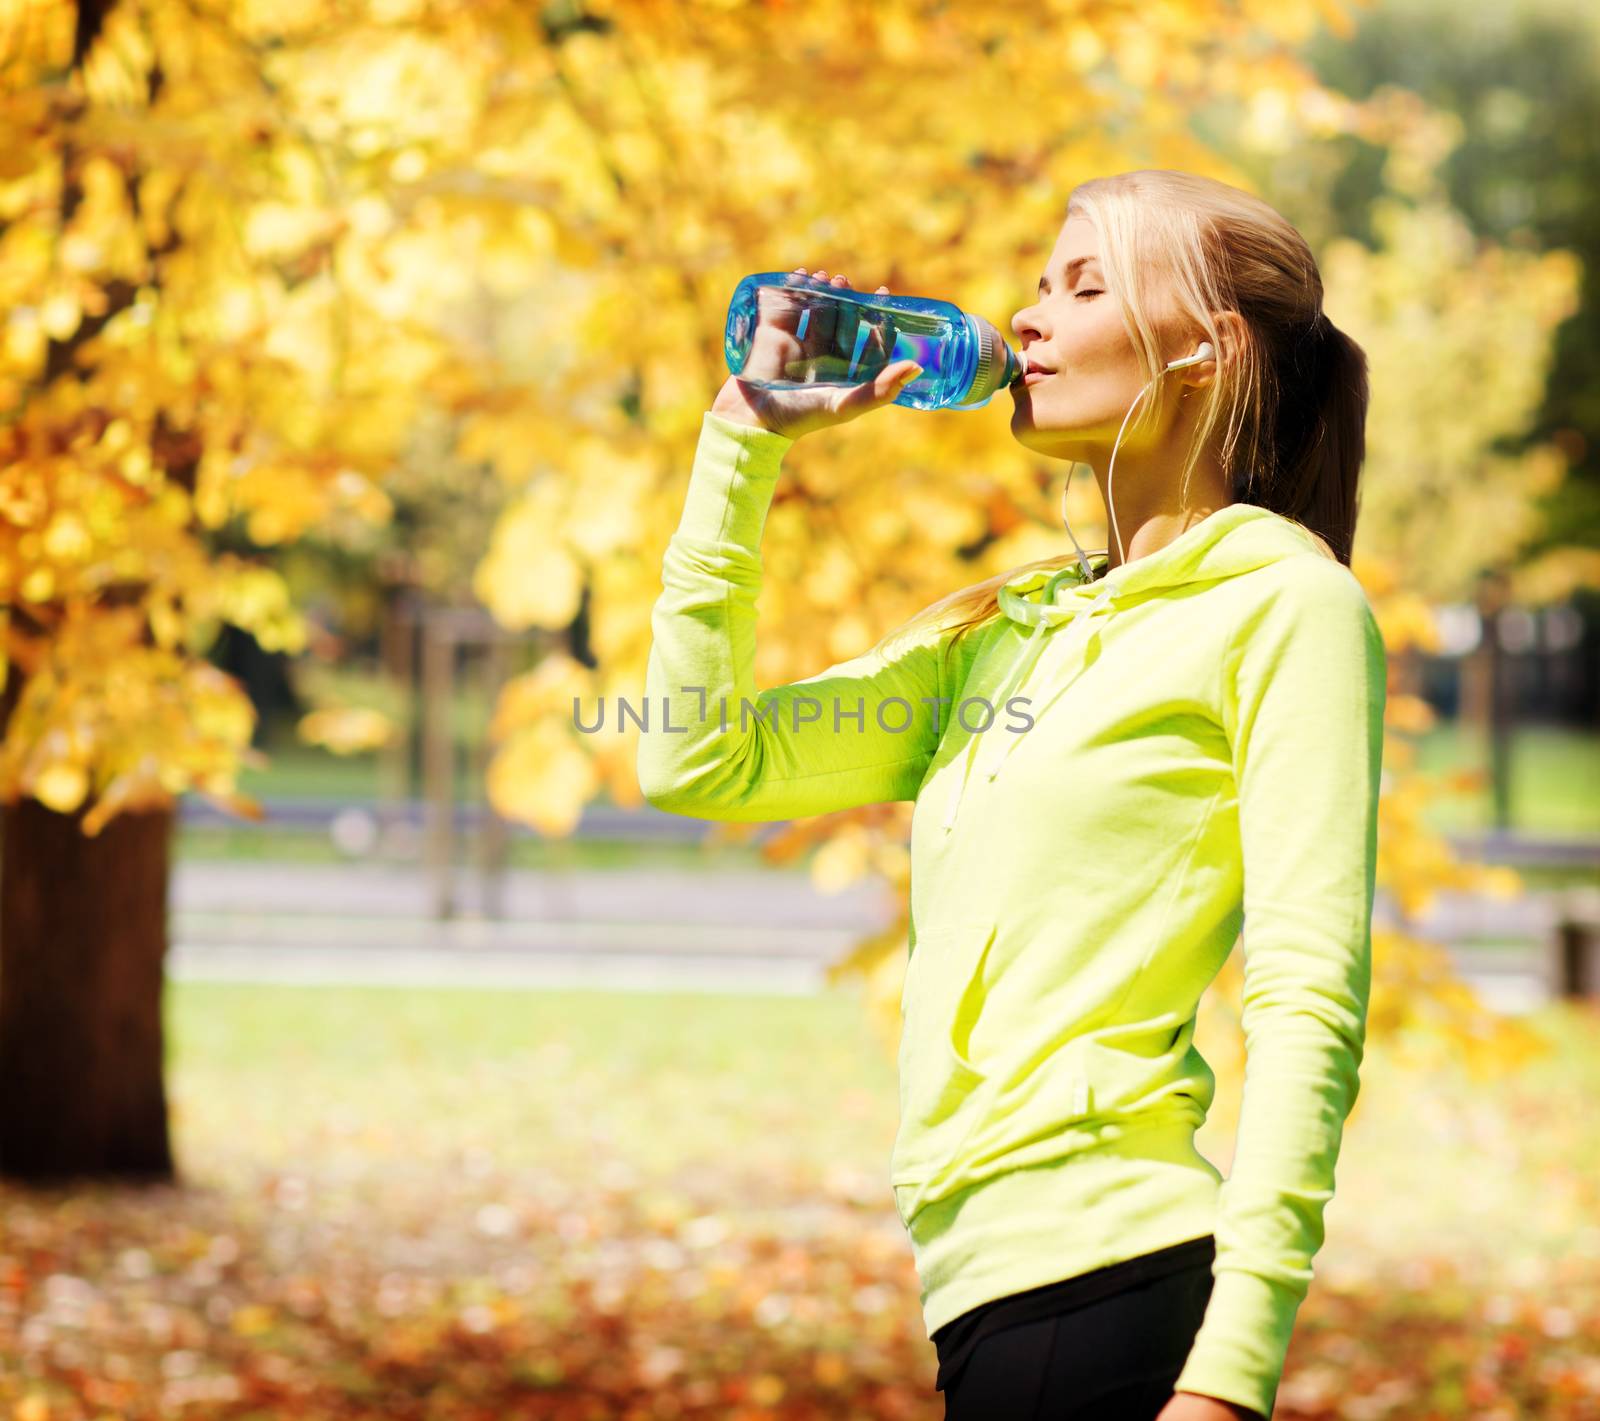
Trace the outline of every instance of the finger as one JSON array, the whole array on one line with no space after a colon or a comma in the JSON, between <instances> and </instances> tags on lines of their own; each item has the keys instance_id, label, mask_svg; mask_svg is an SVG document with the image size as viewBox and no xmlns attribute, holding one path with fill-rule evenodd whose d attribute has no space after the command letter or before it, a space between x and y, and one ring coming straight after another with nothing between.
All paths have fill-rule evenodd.
<instances>
[{"instance_id":1,"label":"finger","mask_svg":"<svg viewBox=\"0 0 1600 1421\"><path fill-rule=\"evenodd\" d=\"M841 401L840 408L853 413L862 412L893 401L909 383L921 373L921 368L916 361L902 360L887 366L871 381L858 385Z\"/></svg>"}]
</instances>

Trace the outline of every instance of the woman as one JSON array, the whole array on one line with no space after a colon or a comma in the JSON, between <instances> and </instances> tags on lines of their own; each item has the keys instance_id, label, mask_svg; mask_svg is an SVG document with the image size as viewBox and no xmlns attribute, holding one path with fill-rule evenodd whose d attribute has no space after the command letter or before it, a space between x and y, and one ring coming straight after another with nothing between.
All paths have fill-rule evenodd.
<instances>
[{"instance_id":1,"label":"woman","mask_svg":"<svg viewBox=\"0 0 1600 1421\"><path fill-rule=\"evenodd\" d=\"M1321 315L1321 280L1303 238L1253 195L1185 172L1145 169L1077 187L1034 302L1012 319L1032 377L1011 386L1013 436L1043 456L1091 465L1110 514L1110 547L1092 562L1080 550L999 575L937 602L864 654L797 683L756 692L752 674L762 528L782 457L796 439L887 405L915 367L898 361L857 387L758 388L732 377L705 416L682 519L666 550L645 691L663 718L639 737L639 779L653 805L713 820L773 820L912 799L911 949L902 1004L900 1107L890 1180L912 1244L949 1417L1204 1421L1270 1416L1298 1307L1308 1287L1364 1047L1385 675L1384 643L1350 563L1367 396L1365 356ZM1192 1042L1199 999L1244 931L1246 1084L1233 1165L1226 1181L1192 1144L1214 1095L1214 1076ZM804 353L791 313L776 311L753 374Z\"/></svg>"}]
</instances>

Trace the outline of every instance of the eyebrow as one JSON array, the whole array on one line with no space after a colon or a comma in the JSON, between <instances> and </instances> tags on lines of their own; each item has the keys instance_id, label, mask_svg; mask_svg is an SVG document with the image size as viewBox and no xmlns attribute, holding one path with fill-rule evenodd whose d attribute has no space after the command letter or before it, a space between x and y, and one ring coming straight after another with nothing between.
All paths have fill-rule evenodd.
<instances>
[{"instance_id":1,"label":"eyebrow","mask_svg":"<svg viewBox=\"0 0 1600 1421\"><path fill-rule=\"evenodd\" d=\"M1080 267L1087 263L1098 263L1098 258L1094 253L1073 259L1067 263L1065 271L1069 281L1073 273ZM1041 276L1037 289L1042 292L1046 282L1047 277Z\"/></svg>"}]
</instances>

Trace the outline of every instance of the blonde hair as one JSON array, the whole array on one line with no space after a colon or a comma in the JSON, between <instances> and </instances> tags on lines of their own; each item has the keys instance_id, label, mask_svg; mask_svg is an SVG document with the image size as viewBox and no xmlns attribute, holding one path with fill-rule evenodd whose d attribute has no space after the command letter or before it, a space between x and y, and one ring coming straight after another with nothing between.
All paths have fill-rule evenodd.
<instances>
[{"instance_id":1,"label":"blonde hair","mask_svg":"<svg viewBox=\"0 0 1600 1421\"><path fill-rule=\"evenodd\" d=\"M1164 350L1163 334L1195 328L1221 353L1215 379L1205 388L1197 431L1179 480L1184 491L1201 452L1220 432L1219 456L1235 501L1259 505L1295 522L1315 537L1327 555L1349 566L1358 510L1358 476L1364 457L1368 383L1365 351L1322 315L1322 281L1309 245L1293 225L1259 197L1219 181L1177 170L1143 169L1086 180L1070 193L1067 211L1095 225L1109 298L1118 302L1139 363L1154 385L1128 432L1157 421L1178 395L1173 382L1156 378L1173 354ZM1071 550L1013 568L941 599L912 618L901 631L938 616L961 633L998 615L998 587L1017 573L1063 567L1077 558ZM1215 316L1218 311L1237 311L1245 328L1239 346L1223 346ZM1151 315L1159 297L1169 309L1159 324Z\"/></svg>"}]
</instances>

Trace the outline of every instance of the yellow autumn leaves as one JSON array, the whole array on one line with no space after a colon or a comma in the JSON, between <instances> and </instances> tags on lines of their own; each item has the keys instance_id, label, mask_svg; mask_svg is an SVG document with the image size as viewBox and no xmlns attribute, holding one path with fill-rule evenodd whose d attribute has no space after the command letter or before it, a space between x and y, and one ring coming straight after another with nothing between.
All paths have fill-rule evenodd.
<instances>
[{"instance_id":1,"label":"yellow autumn leaves","mask_svg":"<svg viewBox=\"0 0 1600 1421\"><path fill-rule=\"evenodd\" d=\"M0 600L14 610L0 622L0 670L24 680L0 756L0 796L30 795L61 813L88 808L83 827L92 835L116 813L164 804L191 788L245 814L256 813L253 803L235 794L235 778L249 745L256 715L239 683L200 659L225 623L249 630L266 648L295 652L304 647L305 627L279 571L235 554L209 555L194 534L192 495L153 463L163 416L108 417L92 404L92 381L52 386L0 435Z\"/></svg>"},{"instance_id":2,"label":"yellow autumn leaves","mask_svg":"<svg viewBox=\"0 0 1600 1421\"><path fill-rule=\"evenodd\" d=\"M0 797L31 796L60 813L71 814L93 800L82 827L95 835L114 814L167 804L176 793L191 787L237 812L255 815L258 807L236 791L236 770L247 757L257 714L238 682L218 669L142 640L146 620L137 606L109 610L69 610L48 641L27 643L22 662L26 676L0 756Z\"/></svg>"},{"instance_id":3,"label":"yellow autumn leaves","mask_svg":"<svg viewBox=\"0 0 1600 1421\"><path fill-rule=\"evenodd\" d=\"M566 626L576 615L585 577L596 562L633 553L647 533L651 497L660 465L659 452L636 441L632 449L591 435L579 438L555 457L555 467L534 480L499 520L488 552L474 573L474 591L501 623L514 630L535 626L554 630Z\"/></svg>"},{"instance_id":4,"label":"yellow autumn leaves","mask_svg":"<svg viewBox=\"0 0 1600 1421\"><path fill-rule=\"evenodd\" d=\"M554 837L571 833L584 807L608 778L621 803L638 802L637 785L629 792L632 767L632 740L626 753L619 747L614 723L615 707L608 704L606 722L593 736L580 736L574 713L575 701L584 724L595 725L599 708L589 700L596 681L581 663L560 652L546 656L535 670L513 680L502 695L490 728L491 737L502 746L490 766L487 789L497 809Z\"/></svg>"},{"instance_id":5,"label":"yellow autumn leaves","mask_svg":"<svg viewBox=\"0 0 1600 1421\"><path fill-rule=\"evenodd\" d=\"M1191 98L1238 99L1274 144L1353 133L1394 152L1411 205L1381 213L1377 250L1338 244L1327 255L1328 309L1379 361L1359 570L1392 651L1429 642L1432 604L1484 549L1531 532L1526 506L1561 473L1545 452L1503 457L1494 445L1524 419L1573 284L1565 259L1478 250L1425 186L1450 138L1414 107L1358 105L1323 90L1283 47L1331 12L1310 0L1247 8L1204 0L1151 15L807 6L801 10L607 0L604 26L542 33L519 7L488 0L462 16L374 27L315 3L198 23L180 8L149 30L113 10L78 116L49 79L60 57L30 32L0 110L0 598L16 609L0 648L31 679L5 751L10 790L77 807L193 788L224 793L245 744L239 697L200 661L222 621L293 652L306 631L272 556L298 538L354 536L393 515L392 474L434 430L450 461L491 467L509 498L470 585L505 627L573 641L505 690L488 789L501 811L553 835L570 831L595 795L636 803L631 733L580 734L571 707L641 697L651 606L703 413L726 373L720 330L728 294L746 272L809 262L902 292L944 295L1002 325L1026 302L1078 177L1155 162L1251 183L1194 135ZM1060 549L1061 465L1042 465L1007 436L1003 406L972 414L883 413L791 455L768 521L758 685L782 684L845 658L951 589ZM886 871L903 826L889 818L842 837L818 861L826 882ZM303 721L302 736L346 754L382 744L394 731L375 711L328 705ZM1090 479L1068 487L1073 527L1090 541L1102 513ZM1588 565L1569 561L1542 574L1552 595ZM1417 705L1395 698L1395 736L1421 723ZM1483 398L1451 399L1463 371ZM957 90L925 79L960 67ZM219 552L241 537L261 556Z\"/></svg>"}]
</instances>

